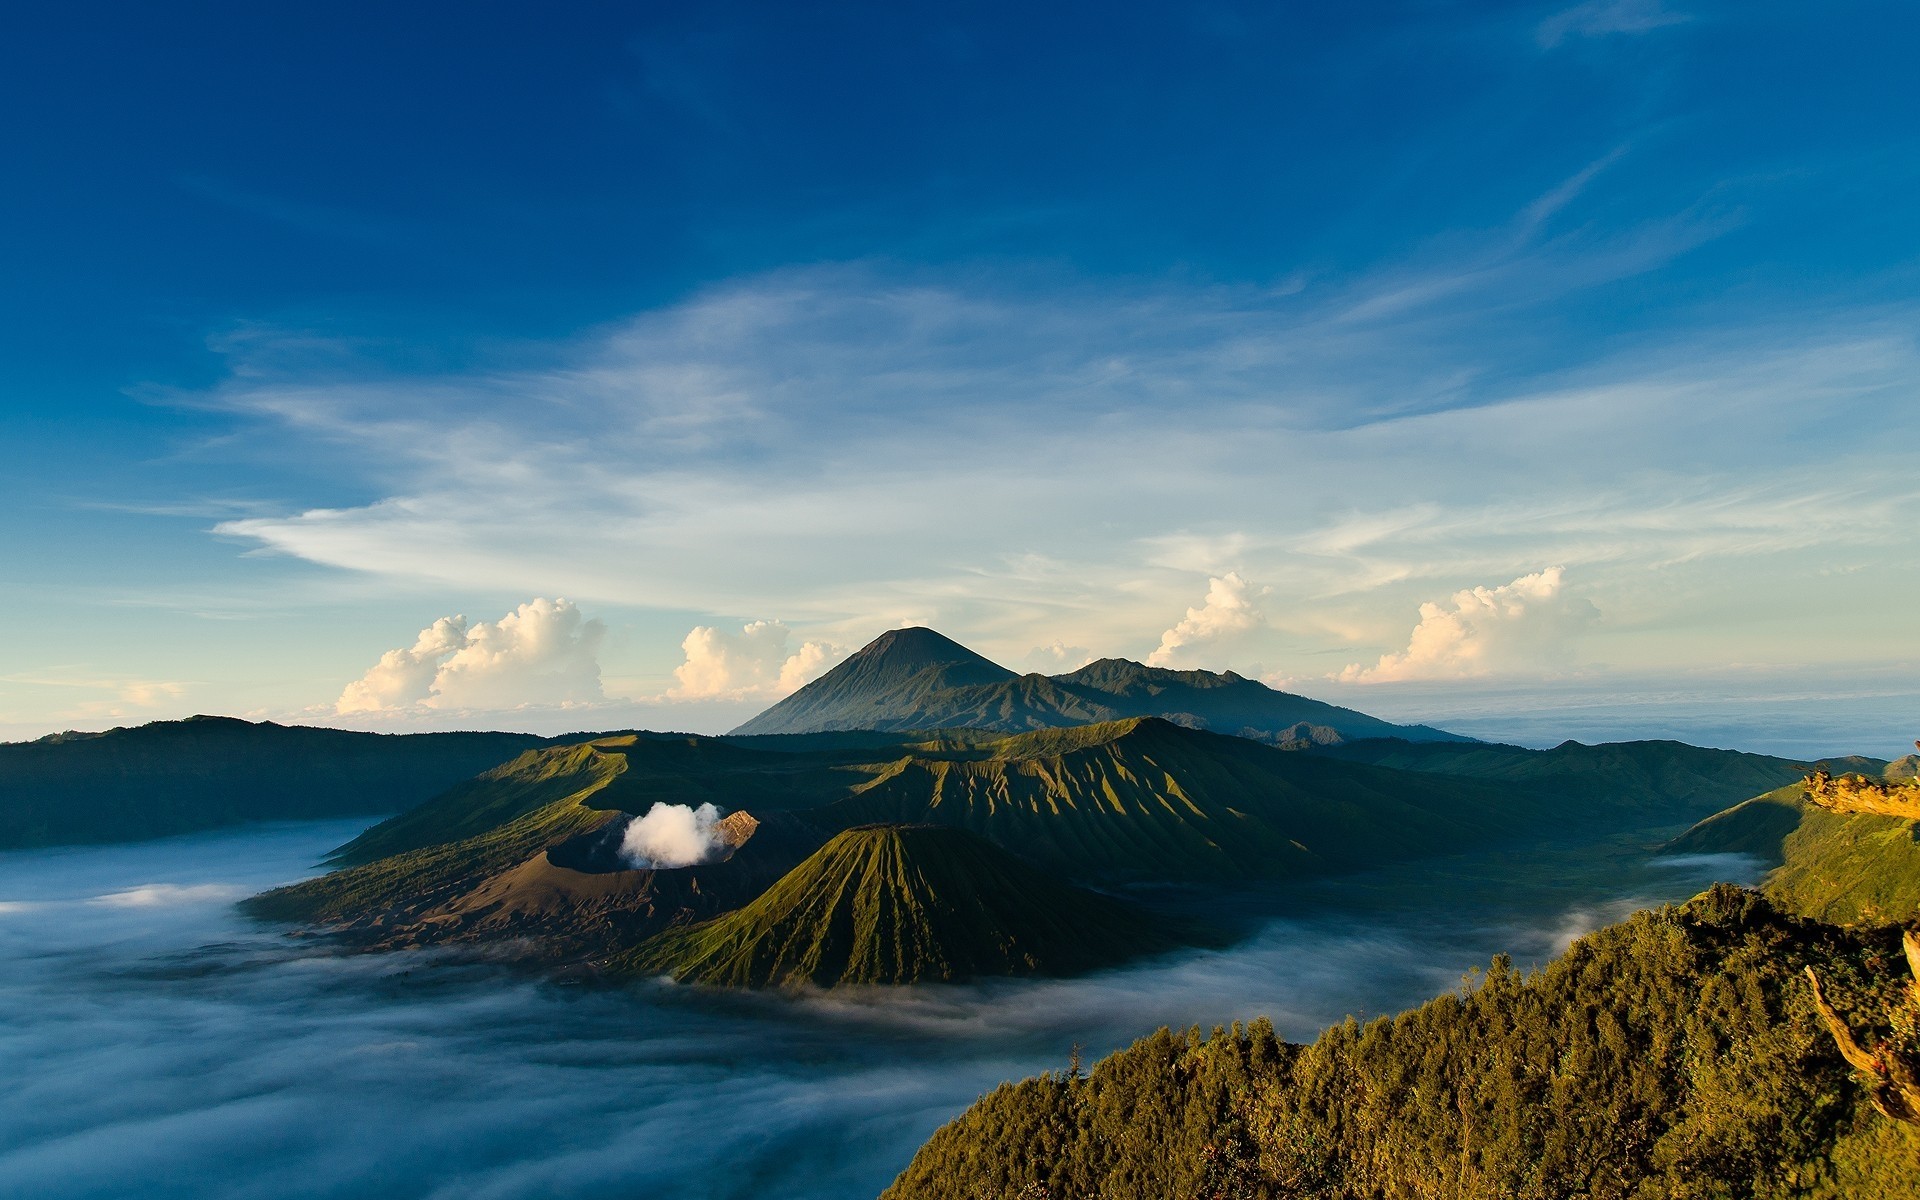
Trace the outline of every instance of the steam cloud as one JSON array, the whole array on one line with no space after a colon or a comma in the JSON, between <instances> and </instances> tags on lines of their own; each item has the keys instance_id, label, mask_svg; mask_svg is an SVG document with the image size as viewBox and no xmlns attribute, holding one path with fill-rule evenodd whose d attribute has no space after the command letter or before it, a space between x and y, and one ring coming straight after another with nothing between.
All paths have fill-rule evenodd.
<instances>
[{"instance_id":1,"label":"steam cloud","mask_svg":"<svg viewBox=\"0 0 1920 1200\"><path fill-rule=\"evenodd\" d=\"M696 865L715 860L727 849L727 843L719 830L720 810L710 802L697 807L656 802L646 814L630 821L624 832L620 849L621 857L636 869L678 868Z\"/></svg>"}]
</instances>

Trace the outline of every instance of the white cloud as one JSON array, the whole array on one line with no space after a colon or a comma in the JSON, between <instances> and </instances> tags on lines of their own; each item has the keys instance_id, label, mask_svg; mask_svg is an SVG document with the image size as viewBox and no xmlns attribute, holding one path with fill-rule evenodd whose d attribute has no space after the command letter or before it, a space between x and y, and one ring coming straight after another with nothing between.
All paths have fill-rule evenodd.
<instances>
[{"instance_id":1,"label":"white cloud","mask_svg":"<svg viewBox=\"0 0 1920 1200\"><path fill-rule=\"evenodd\" d=\"M1540 45L1547 48L1557 46L1571 37L1598 37L1617 34L1640 34L1689 21L1691 16L1668 9L1660 0L1591 0L1553 15L1537 27L1536 37Z\"/></svg>"},{"instance_id":2,"label":"white cloud","mask_svg":"<svg viewBox=\"0 0 1920 1200\"><path fill-rule=\"evenodd\" d=\"M789 650L790 629L779 621L760 620L746 625L735 635L711 626L695 627L681 643L685 661L673 671L677 682L666 698L685 700L774 698L788 694L811 681L844 656L844 651L827 643L809 641Z\"/></svg>"},{"instance_id":3,"label":"white cloud","mask_svg":"<svg viewBox=\"0 0 1920 1200\"><path fill-rule=\"evenodd\" d=\"M1228 288L1110 294L1065 286L899 286L854 266L741 280L551 353L561 368L424 379L395 379L371 365L306 371L250 343L215 403L256 416L252 437L291 427L310 445L343 448L356 481L384 500L226 522L219 530L259 548L372 578L463 592L547 593L659 612L779 613L812 635L842 641L911 619L953 632L1011 663L1054 635L1073 645L1123 648L1193 603L1192 580L1233 571L1276 585L1265 624L1191 653L1222 664L1316 677L1349 660L1355 642L1384 647L1403 612L1467 579L1511 579L1544 563L1579 562L1583 587L1613 615L1662 602L1681 620L1743 570L1775 575L1775 611L1794 616L1831 607L1813 571L1838 552L1887 570L1914 559L1920 485L1884 447L1920 436L1920 365L1909 313L1851 314L1842 325L1687 331L1623 340L1621 356L1524 378L1501 360L1503 321L1525 306L1657 265L1690 241L1664 226L1618 244L1535 242L1451 269L1403 270L1276 295ZM1796 621L1789 639L1736 619L1677 649L1682 661L1726 659L1736 638L1819 661L1844 623ZM680 659L664 639L618 675L687 696L771 686L793 651L747 675L665 681ZM1675 662L1676 647L1640 638L1653 617L1596 630L1610 664ZM1504 248L1580 187L1603 189L1611 177L1590 167L1502 231ZM1851 628L1894 629L1894 587L1857 590ZM580 553L580 529L592 528L596 553Z\"/></svg>"},{"instance_id":4,"label":"white cloud","mask_svg":"<svg viewBox=\"0 0 1920 1200\"><path fill-rule=\"evenodd\" d=\"M1095 656L1088 648L1067 644L1057 639L1044 645L1034 647L1023 656L1021 662L1026 671L1052 675L1070 672L1093 661Z\"/></svg>"},{"instance_id":5,"label":"white cloud","mask_svg":"<svg viewBox=\"0 0 1920 1200\"><path fill-rule=\"evenodd\" d=\"M161 719L180 713L191 685L178 681L100 677L79 668L54 668L0 675L0 693L15 689L64 699L76 692L97 694L70 704L59 702L34 704L35 717L98 724L106 720Z\"/></svg>"},{"instance_id":6,"label":"white cloud","mask_svg":"<svg viewBox=\"0 0 1920 1200\"><path fill-rule=\"evenodd\" d=\"M337 713L346 714L400 709L431 699L443 663L466 644L469 625L466 617L458 615L440 618L421 631L412 648L388 650L362 678L347 685L335 706Z\"/></svg>"},{"instance_id":7,"label":"white cloud","mask_svg":"<svg viewBox=\"0 0 1920 1200\"><path fill-rule=\"evenodd\" d=\"M1181 651L1256 629L1263 624L1265 619L1256 602L1258 595L1236 571L1210 578L1206 597L1200 608L1188 608L1183 619L1162 634L1160 645L1147 659L1149 666L1170 666Z\"/></svg>"},{"instance_id":8,"label":"white cloud","mask_svg":"<svg viewBox=\"0 0 1920 1200\"><path fill-rule=\"evenodd\" d=\"M1413 630L1406 651L1384 654L1373 667L1350 665L1336 677L1342 682L1357 683L1474 677L1514 673L1536 674L1571 662L1574 639L1597 619L1600 613L1590 601L1566 592L1563 567L1553 567L1496 587L1481 586L1456 592L1447 603L1424 602L1420 607L1421 620Z\"/></svg>"},{"instance_id":9,"label":"white cloud","mask_svg":"<svg viewBox=\"0 0 1920 1200\"><path fill-rule=\"evenodd\" d=\"M606 631L601 621L587 619L570 600L535 598L494 622L469 623L464 616L441 617L422 631L411 648L388 650L362 678L347 685L334 707L338 715L399 713L411 710L466 710L485 711L594 705L605 701L597 656Z\"/></svg>"}]
</instances>

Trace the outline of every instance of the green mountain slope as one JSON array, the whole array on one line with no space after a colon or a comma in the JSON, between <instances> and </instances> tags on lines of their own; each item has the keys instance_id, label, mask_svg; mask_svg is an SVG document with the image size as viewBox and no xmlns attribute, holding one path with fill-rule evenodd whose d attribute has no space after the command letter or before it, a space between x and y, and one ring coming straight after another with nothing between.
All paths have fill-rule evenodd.
<instances>
[{"instance_id":1,"label":"green mountain slope","mask_svg":"<svg viewBox=\"0 0 1920 1200\"><path fill-rule=\"evenodd\" d=\"M229 718L197 717L93 734L65 734L26 743L0 744L0 848L141 840L260 820L287 820L387 813L412 807L453 784L550 740L514 733L444 733L389 735L249 722Z\"/></svg>"},{"instance_id":2,"label":"green mountain slope","mask_svg":"<svg viewBox=\"0 0 1920 1200\"><path fill-rule=\"evenodd\" d=\"M1550 791L1567 802L1569 817L1584 809L1615 815L1627 811L1638 812L1654 823L1693 822L1740 800L1799 779L1806 768L1786 759L1656 740L1590 745L1569 741L1545 752L1498 744L1416 744L1397 739L1349 743L1319 752L1342 761L1487 781L1512 788Z\"/></svg>"},{"instance_id":3,"label":"green mountain slope","mask_svg":"<svg viewBox=\"0 0 1920 1200\"><path fill-rule=\"evenodd\" d=\"M1144 915L1105 897L1060 883L989 843L962 831L938 827L868 826L842 832L746 907L710 922L663 933L614 963L617 968L666 972L683 981L729 986L896 984L1002 976L1074 974L1168 947L1169 942Z\"/></svg>"},{"instance_id":4,"label":"green mountain slope","mask_svg":"<svg viewBox=\"0 0 1920 1200\"><path fill-rule=\"evenodd\" d=\"M1700 822L1667 846L1670 853L1746 853L1760 858L1773 868L1763 884L1768 896L1787 910L1831 922L1911 921L1920 915L1920 820L1887 815L1838 812L1810 801L1805 784L1797 782L1743 802Z\"/></svg>"},{"instance_id":5,"label":"green mountain slope","mask_svg":"<svg viewBox=\"0 0 1920 1200\"><path fill-rule=\"evenodd\" d=\"M1298 876L1419 856L1502 836L1541 819L1544 807L1530 798L1518 806L1496 789L1476 783L1318 759L1146 718L1013 736L964 754L913 753L878 767L845 798L813 813L818 822L835 827L880 822L948 825L963 828L1073 878L1113 881L1225 881Z\"/></svg>"},{"instance_id":6,"label":"green mountain slope","mask_svg":"<svg viewBox=\"0 0 1920 1200\"><path fill-rule=\"evenodd\" d=\"M1062 676L1016 675L929 629L890 630L820 678L736 729L734 734L753 735L865 729L902 731L965 728L1017 732L1154 715L1194 727L1286 745L1301 745L1357 738L1397 736L1418 740L1458 738L1424 726L1398 726L1355 711L1279 691L1232 673L1166 670L1118 659L1102 660Z\"/></svg>"},{"instance_id":7,"label":"green mountain slope","mask_svg":"<svg viewBox=\"0 0 1920 1200\"><path fill-rule=\"evenodd\" d=\"M1135 719L1003 737L924 735L876 748L867 734L730 739L628 734L533 750L368 831L336 853L343 870L263 897L252 908L261 915L427 941L478 936L501 925L475 916L493 902L468 902L509 872L566 882L529 863L572 839L599 835L661 802L747 810L782 837L758 836L749 857L785 870L839 830L867 824L926 824L965 829L1064 879L1107 883L1174 882L1213 884L1319 876L1557 832L1570 823L1632 825L1639 810L1583 796L1570 800L1546 786L1521 787L1292 753L1155 719ZM571 881L562 892L589 898L608 881ZM549 929L564 926L564 913L537 905ZM519 900L502 900L504 912L522 912Z\"/></svg>"},{"instance_id":8,"label":"green mountain slope","mask_svg":"<svg viewBox=\"0 0 1920 1200\"><path fill-rule=\"evenodd\" d=\"M1525 979L1498 961L1479 987L1364 1026L1350 1020L1304 1046L1278 1041L1266 1021L1212 1035L1158 1033L1098 1063L1085 1078L1063 1072L1000 1087L934 1135L884 1195L884 1200L969 1200L983 1196L1163 1200L1167 1197L1472 1200L1497 1197L1703 1200L1710 1197L1913 1200L1920 1192L1920 1129L1876 1116L1825 1033L1801 970L1817 967L1832 999L1857 1023L1887 1008L1902 983L1880 968L1899 954L1891 931L1850 932L1786 916L1752 893L1721 886L1685 906L1644 913L1584 938L1545 969Z\"/></svg>"},{"instance_id":9,"label":"green mountain slope","mask_svg":"<svg viewBox=\"0 0 1920 1200\"><path fill-rule=\"evenodd\" d=\"M865 742L845 745L831 738L815 749L808 739L752 739L762 744L751 748L727 740L688 735L627 733L529 751L373 828L335 852L335 862L354 864L480 834L560 800L568 800L594 810L643 814L657 802L696 806L711 802L724 809L747 807L760 812L814 806L838 796L859 777L853 766L872 756L873 748ZM884 746L888 752L899 748L897 739Z\"/></svg>"},{"instance_id":10,"label":"green mountain slope","mask_svg":"<svg viewBox=\"0 0 1920 1200\"><path fill-rule=\"evenodd\" d=\"M583 802L590 790L551 801L468 838L409 850L255 896L242 905L254 917L320 926L389 948L447 943L512 942L517 957L558 961L614 954L673 924L709 917L749 902L822 843L826 834L784 813L757 818L741 810L727 819L742 831L725 859L683 868L635 869L617 855L628 814Z\"/></svg>"}]
</instances>

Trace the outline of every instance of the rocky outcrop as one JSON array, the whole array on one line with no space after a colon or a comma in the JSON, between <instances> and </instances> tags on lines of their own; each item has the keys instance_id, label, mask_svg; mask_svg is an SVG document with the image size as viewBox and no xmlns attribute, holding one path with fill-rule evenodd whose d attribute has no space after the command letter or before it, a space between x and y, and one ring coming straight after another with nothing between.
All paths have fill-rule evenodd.
<instances>
[{"instance_id":1,"label":"rocky outcrop","mask_svg":"<svg viewBox=\"0 0 1920 1200\"><path fill-rule=\"evenodd\" d=\"M1891 1032L1864 1047L1851 1028L1830 1003L1812 966L1806 969L1816 1007L1843 1057L1869 1088L1875 1108L1890 1119L1920 1125L1920 941L1908 930L1902 940L1910 977L1901 1000L1886 1017Z\"/></svg>"},{"instance_id":2,"label":"rocky outcrop","mask_svg":"<svg viewBox=\"0 0 1920 1200\"><path fill-rule=\"evenodd\" d=\"M1857 774L1832 775L1822 768L1808 775L1805 781L1805 795L1810 802L1826 809L1845 814L1872 814L1913 820L1920 819L1920 777L1896 778L1873 778Z\"/></svg>"}]
</instances>

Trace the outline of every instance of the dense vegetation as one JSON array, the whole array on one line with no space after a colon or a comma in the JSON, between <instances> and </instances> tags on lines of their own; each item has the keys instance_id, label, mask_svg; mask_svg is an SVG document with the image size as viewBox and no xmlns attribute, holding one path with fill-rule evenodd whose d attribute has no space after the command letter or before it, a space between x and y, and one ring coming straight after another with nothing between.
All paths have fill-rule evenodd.
<instances>
[{"instance_id":1,"label":"dense vegetation","mask_svg":"<svg viewBox=\"0 0 1920 1200\"><path fill-rule=\"evenodd\" d=\"M31 742L0 744L0 848L141 840L255 821L385 814L412 807L456 783L550 740L516 733L444 733L389 735L249 722L230 718L197 717L91 734L67 733Z\"/></svg>"},{"instance_id":2,"label":"dense vegetation","mask_svg":"<svg viewBox=\"0 0 1920 1200\"><path fill-rule=\"evenodd\" d=\"M1009 732L1090 724L1146 716L1287 746L1303 746L1355 738L1454 739L1454 735L1423 726L1399 726L1355 711L1279 691L1232 673L1166 670L1119 659L1102 660L1060 676L1018 675L927 628L890 630L820 678L739 727L735 734L786 734L833 730L913 730L965 728Z\"/></svg>"},{"instance_id":3,"label":"dense vegetation","mask_svg":"<svg viewBox=\"0 0 1920 1200\"><path fill-rule=\"evenodd\" d=\"M844 831L744 908L709 922L660 934L613 965L619 969L666 972L683 981L733 986L880 984L962 980L982 976L1060 975L1079 972L1170 947L1172 941L1148 915L1100 895L1063 884L969 833L940 827L874 826Z\"/></svg>"},{"instance_id":4,"label":"dense vegetation","mask_svg":"<svg viewBox=\"0 0 1920 1200\"><path fill-rule=\"evenodd\" d=\"M1758 895L1723 885L1684 906L1644 913L1583 939L1547 968L1525 978L1498 959L1479 984L1392 1019L1332 1027L1308 1047L1279 1042L1266 1022L1202 1035L1159 1033L1097 1064L1086 1077L1070 1071L1002 1086L937 1133L886 1193L887 1200L1303 1198L1337 1200L1383 1197L1509 1200L1824 1196L1907 1200L1920 1195L1920 1130L1875 1115L1823 1027L1802 970L1815 966L1837 1008L1863 1026L1884 1020L1901 986L1892 930L1848 931L1783 914Z\"/></svg>"}]
</instances>

